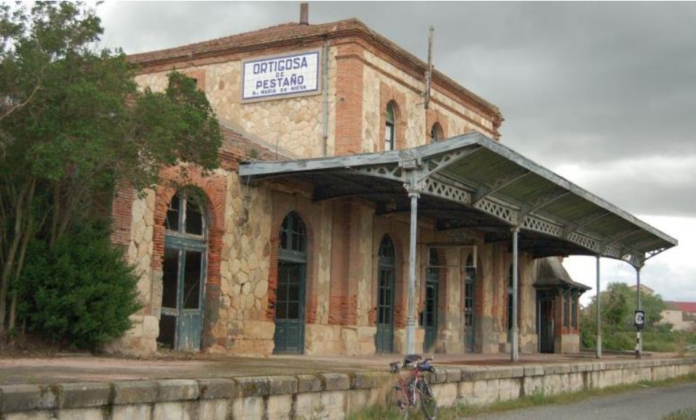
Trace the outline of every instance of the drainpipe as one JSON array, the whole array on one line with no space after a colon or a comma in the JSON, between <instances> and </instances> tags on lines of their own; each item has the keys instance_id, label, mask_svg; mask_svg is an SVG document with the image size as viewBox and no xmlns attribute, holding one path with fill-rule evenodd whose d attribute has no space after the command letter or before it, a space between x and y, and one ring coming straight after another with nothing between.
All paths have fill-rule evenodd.
<instances>
[{"instance_id":1,"label":"drainpipe","mask_svg":"<svg viewBox=\"0 0 696 420\"><path fill-rule=\"evenodd\" d=\"M640 282L640 275L641 267L639 266L635 266L636 272L637 287L636 291L637 303L636 310L641 310ZM637 328L636 342L635 347L635 354L636 358L642 358L642 338L641 329Z\"/></svg>"},{"instance_id":2,"label":"drainpipe","mask_svg":"<svg viewBox=\"0 0 696 420\"><path fill-rule=\"evenodd\" d=\"M322 54L323 62L323 78L322 82L323 86L323 124L322 131L323 145L322 143L324 157L328 156L328 150L329 104L329 48L325 38L323 45L323 50Z\"/></svg>"},{"instance_id":3,"label":"drainpipe","mask_svg":"<svg viewBox=\"0 0 696 420\"><path fill-rule=\"evenodd\" d=\"M597 312L596 317L597 326L596 339L596 358L599 359L602 357L602 344L601 321L601 307L600 270L600 257L598 254L596 257L596 291L597 295L596 302L596 308Z\"/></svg>"}]
</instances>

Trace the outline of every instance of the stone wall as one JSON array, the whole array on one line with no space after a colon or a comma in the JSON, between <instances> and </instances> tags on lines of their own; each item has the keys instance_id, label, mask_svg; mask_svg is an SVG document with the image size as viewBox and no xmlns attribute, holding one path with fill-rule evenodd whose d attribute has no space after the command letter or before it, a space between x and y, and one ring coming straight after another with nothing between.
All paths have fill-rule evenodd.
<instances>
[{"instance_id":1,"label":"stone wall","mask_svg":"<svg viewBox=\"0 0 696 420\"><path fill-rule=\"evenodd\" d=\"M296 157L315 157L323 155L322 119L323 95L319 93L315 95L283 99L278 99L247 103L241 103L241 77L242 62L239 57L230 61L184 68L181 72L197 79L199 88L203 90L219 118L231 122L246 132L258 136L270 145L278 145L281 150L289 151ZM135 79L141 88L149 88L156 92L164 91L167 86L167 72L140 74ZM330 49L329 71L335 73L335 50ZM335 95L330 95L330 110L334 108ZM335 91L335 81L330 79L329 91Z\"/></svg>"},{"instance_id":2,"label":"stone wall","mask_svg":"<svg viewBox=\"0 0 696 420\"><path fill-rule=\"evenodd\" d=\"M205 63L182 63L177 67L183 73L197 80L199 88L205 92L218 117L278 148L300 158L318 157L325 155L340 155L371 152L383 150L385 98L395 100L399 109L397 125L398 148L413 147L427 143L431 127L436 121L443 128L445 138L476 130L494 139L498 136L493 117L436 84L432 88L432 100L427 113L423 105L424 78L416 78L405 68L386 55L359 42L344 41L328 47L328 137L323 139L324 109L324 97L322 93L308 96L241 103L242 59L253 57L245 54ZM141 88L161 92L167 88L167 71L140 73L135 80ZM295 52L298 47L273 49L272 54ZM321 48L321 44L301 46L301 50ZM253 56L266 56L272 53L262 51Z\"/></svg>"},{"instance_id":3,"label":"stone wall","mask_svg":"<svg viewBox=\"0 0 696 420\"><path fill-rule=\"evenodd\" d=\"M353 373L326 373L286 376L159 380L155 381L67 383L51 385L0 385L0 416L5 420L36 419L63 419L112 420L190 419L199 418L270 419L342 419L371 405L384 403L386 392L395 378L387 372L357 372ZM639 361L615 361L505 367L436 368L436 372L430 379L439 407L446 407L458 404L480 405L515 399L540 393L551 395L649 381L655 381L696 374L696 359L660 359Z\"/></svg>"},{"instance_id":4,"label":"stone wall","mask_svg":"<svg viewBox=\"0 0 696 420\"><path fill-rule=\"evenodd\" d=\"M377 271L379 244L386 233L396 246L396 269L394 306L395 352L405 352L405 330L407 317L409 217L403 214L376 216L374 203L356 199L314 202L307 186L286 182L243 185L235 172L221 169L205 176L191 167L185 184L194 186L206 194L209 219L209 262L207 271L203 348L207 352L265 355L273 353L275 287L277 280L279 232L282 221L292 211L297 212L307 226L309 242L305 318L305 353L311 355L374 355L377 296ZM156 353L162 295L162 258L164 247L164 220L168 204L176 190L171 186L161 186L125 201L118 210L129 229L120 229L121 242L127 249L127 260L136 266L142 277L137 287L144 308L133 316L134 327L122 338L106 347L109 351L140 355ZM483 234L470 230L437 232L431 220L420 219L416 285L418 314L423 310L425 291L423 279L427 263L427 243L458 242L461 235L478 248L476 311L476 351L487 353L508 352L506 324L509 256L507 243L486 243ZM420 351L462 353L464 348L462 267L469 253L456 248L442 252L442 261L450 267L443 270L439 291L438 326L434 350L423 349L424 329L417 328L416 347ZM536 352L537 344L533 259L521 253L520 268L521 349L525 353ZM178 171L173 167L166 175L176 180Z\"/></svg>"},{"instance_id":5,"label":"stone wall","mask_svg":"<svg viewBox=\"0 0 696 420\"><path fill-rule=\"evenodd\" d=\"M432 89L432 100L428 112L424 109L422 92L425 88L423 79L417 79L385 59L369 51L364 51L365 63L362 76L363 88L362 152L374 152L383 150L386 103L392 100L398 105L397 126L397 148L408 148L422 145L429 141L429 135L433 124L437 122L443 129L445 137L451 137L475 130L479 131L492 138L496 137L492 121L483 115L455 100L435 85ZM403 142L399 145L399 134L404 134Z\"/></svg>"}]
</instances>

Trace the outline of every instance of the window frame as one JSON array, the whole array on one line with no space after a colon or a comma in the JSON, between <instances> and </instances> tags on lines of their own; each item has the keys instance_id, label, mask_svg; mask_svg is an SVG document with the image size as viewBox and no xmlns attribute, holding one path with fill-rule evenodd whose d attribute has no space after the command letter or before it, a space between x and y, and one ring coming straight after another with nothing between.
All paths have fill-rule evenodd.
<instances>
[{"instance_id":1,"label":"window frame","mask_svg":"<svg viewBox=\"0 0 696 420\"><path fill-rule=\"evenodd\" d=\"M184 190L178 190L169 201L165 217L165 232L167 236L186 238L192 238L198 240L206 240L208 235L208 223L206 211L206 207L198 195ZM196 206L201 218L201 234L192 233L186 232L186 226L188 214L188 209L189 201L191 205ZM177 230L172 230L169 226L169 216L171 211L177 211ZM178 198L178 209L174 210L171 204Z\"/></svg>"},{"instance_id":2,"label":"window frame","mask_svg":"<svg viewBox=\"0 0 696 420\"><path fill-rule=\"evenodd\" d=\"M384 132L384 142L383 146L385 151L390 151L395 150L396 142L396 114L394 102L390 100L386 107L386 112Z\"/></svg>"}]
</instances>

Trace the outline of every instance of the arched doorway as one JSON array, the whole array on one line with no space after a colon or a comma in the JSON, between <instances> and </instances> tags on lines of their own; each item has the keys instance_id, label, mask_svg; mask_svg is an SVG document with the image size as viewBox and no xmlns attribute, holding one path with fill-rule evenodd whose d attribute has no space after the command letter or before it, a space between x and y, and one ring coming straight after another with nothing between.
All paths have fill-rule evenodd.
<instances>
[{"instance_id":1,"label":"arched doorway","mask_svg":"<svg viewBox=\"0 0 696 420\"><path fill-rule=\"evenodd\" d=\"M200 196L191 191L184 190L177 193L170 202L165 222L165 246L163 264L162 295L162 306L160 320L160 333L157 340L160 345L174 350L195 351L200 350L203 317L204 289L206 275L207 245L207 227Z\"/></svg>"},{"instance_id":2,"label":"arched doorway","mask_svg":"<svg viewBox=\"0 0 696 420\"><path fill-rule=\"evenodd\" d=\"M465 352L475 352L475 337L476 331L475 327L476 323L475 308L476 284L476 266L474 265L473 254L469 254L466 261L464 269L465 274L464 293L464 317L465 339Z\"/></svg>"},{"instance_id":3,"label":"arched doorway","mask_svg":"<svg viewBox=\"0 0 696 420\"><path fill-rule=\"evenodd\" d=\"M377 331L375 337L376 352L380 353L389 353L393 352L393 335L394 284L395 274L395 256L394 245L388 235L385 235L381 241L378 254L379 258L378 271L378 293L377 316Z\"/></svg>"},{"instance_id":4,"label":"arched doorway","mask_svg":"<svg viewBox=\"0 0 696 420\"><path fill-rule=\"evenodd\" d=\"M430 351L435 344L437 335L437 314L439 291L440 266L437 251L431 248L429 252L429 263L426 273L425 298L422 325L425 329L424 346L424 351Z\"/></svg>"},{"instance_id":5,"label":"arched doorway","mask_svg":"<svg viewBox=\"0 0 696 420\"><path fill-rule=\"evenodd\" d=\"M280 240L278 256L278 277L276 291L275 315L274 354L284 353L302 354L304 350L304 317L307 264L307 235L305 225L297 213L292 212L285 217L280 230Z\"/></svg>"}]
</instances>

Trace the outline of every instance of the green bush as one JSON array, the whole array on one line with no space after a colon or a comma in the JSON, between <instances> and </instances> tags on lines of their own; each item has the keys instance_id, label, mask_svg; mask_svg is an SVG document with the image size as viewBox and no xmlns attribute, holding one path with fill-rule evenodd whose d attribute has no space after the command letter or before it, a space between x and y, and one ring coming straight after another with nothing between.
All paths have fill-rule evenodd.
<instances>
[{"instance_id":1,"label":"green bush","mask_svg":"<svg viewBox=\"0 0 696 420\"><path fill-rule=\"evenodd\" d=\"M91 349L121 336L131 327L130 315L140 309L136 287L138 279L133 267L126 263L120 250L110 243L108 230L102 226L89 226L63 236L51 250L45 242L37 240L32 242L28 250L26 263L18 288L21 304L19 310L20 317L26 320L29 330L53 341L66 343L77 348Z\"/></svg>"}]
</instances>

